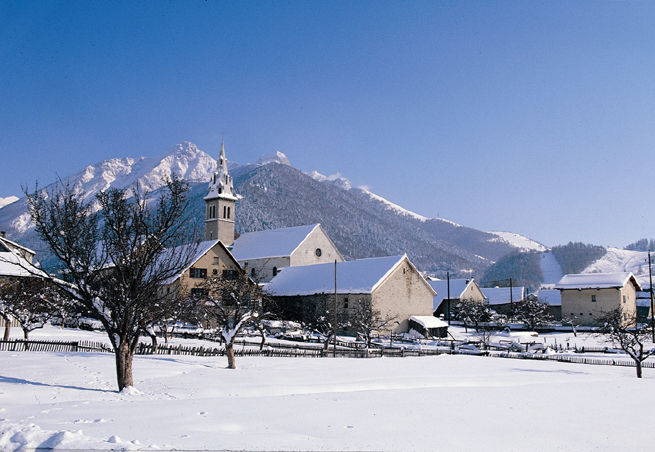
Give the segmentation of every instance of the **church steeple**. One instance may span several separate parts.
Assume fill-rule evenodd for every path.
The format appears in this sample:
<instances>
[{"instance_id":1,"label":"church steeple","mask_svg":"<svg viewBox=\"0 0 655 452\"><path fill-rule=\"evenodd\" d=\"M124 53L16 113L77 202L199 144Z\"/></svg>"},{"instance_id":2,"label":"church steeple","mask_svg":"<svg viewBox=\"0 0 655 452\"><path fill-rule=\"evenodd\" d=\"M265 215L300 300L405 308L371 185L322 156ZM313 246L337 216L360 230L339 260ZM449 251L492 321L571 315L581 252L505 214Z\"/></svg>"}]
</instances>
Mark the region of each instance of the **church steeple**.
<instances>
[{"instance_id":1,"label":"church steeple","mask_svg":"<svg viewBox=\"0 0 655 452\"><path fill-rule=\"evenodd\" d=\"M208 193L204 198L206 205L205 236L205 240L213 240L218 239L222 241L224 245L229 246L233 244L234 240L234 230L235 204L237 200L232 178L229 174L227 166L224 143L222 141L218 162L217 169L213 174L209 182Z\"/></svg>"}]
</instances>

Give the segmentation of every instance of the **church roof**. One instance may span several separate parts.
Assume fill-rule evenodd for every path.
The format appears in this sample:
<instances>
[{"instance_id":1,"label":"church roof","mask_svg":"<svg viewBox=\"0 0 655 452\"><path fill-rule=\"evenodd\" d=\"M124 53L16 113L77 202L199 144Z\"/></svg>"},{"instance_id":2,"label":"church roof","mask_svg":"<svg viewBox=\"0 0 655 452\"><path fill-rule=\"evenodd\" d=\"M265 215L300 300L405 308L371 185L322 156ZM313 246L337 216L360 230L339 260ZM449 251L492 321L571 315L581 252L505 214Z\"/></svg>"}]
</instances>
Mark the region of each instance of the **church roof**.
<instances>
[{"instance_id":1,"label":"church roof","mask_svg":"<svg viewBox=\"0 0 655 452\"><path fill-rule=\"evenodd\" d=\"M324 294L333 294L335 290L335 263L325 263L306 266L290 267L282 269L264 288L273 295L282 296L290 296ZM403 261L407 259L406 255L362 259L337 263L337 294L371 294L383 280Z\"/></svg>"},{"instance_id":2,"label":"church roof","mask_svg":"<svg viewBox=\"0 0 655 452\"><path fill-rule=\"evenodd\" d=\"M209 184L209 189L208 194L203 198L206 200L221 198L228 199L236 201L237 199L233 183L232 177L228 174L227 161L225 154L224 144L221 144L221 149L218 161L218 166L217 171L213 174Z\"/></svg>"},{"instance_id":3,"label":"church roof","mask_svg":"<svg viewBox=\"0 0 655 452\"><path fill-rule=\"evenodd\" d=\"M312 232L317 228L320 228L320 224L313 224L300 226L268 230L245 233L240 236L234 243L231 252L238 261L243 261L255 259L269 258L290 256L293 252L307 237Z\"/></svg>"}]
</instances>

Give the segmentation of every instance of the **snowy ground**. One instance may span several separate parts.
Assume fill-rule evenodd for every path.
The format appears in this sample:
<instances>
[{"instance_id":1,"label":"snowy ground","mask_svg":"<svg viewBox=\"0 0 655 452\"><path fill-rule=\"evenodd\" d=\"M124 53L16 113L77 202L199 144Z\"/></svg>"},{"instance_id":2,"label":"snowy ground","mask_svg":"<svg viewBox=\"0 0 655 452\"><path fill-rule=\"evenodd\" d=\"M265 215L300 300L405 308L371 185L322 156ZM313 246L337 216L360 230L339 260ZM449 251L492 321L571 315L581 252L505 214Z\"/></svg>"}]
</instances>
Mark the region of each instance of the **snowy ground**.
<instances>
[{"instance_id":1,"label":"snowy ground","mask_svg":"<svg viewBox=\"0 0 655 452\"><path fill-rule=\"evenodd\" d=\"M207 358L180 356L137 356L134 364L136 392L122 394L115 391L114 364L112 354L0 352L0 450L42 447L66 449L117 449L376 450L610 450L622 449L650 450L650 408L655 402L655 370L645 369L645 379L636 379L632 368L444 355L436 357L363 359L238 357L236 371L226 369L225 357ZM57 335L57 329L41 331L41 335Z\"/></svg>"}]
</instances>

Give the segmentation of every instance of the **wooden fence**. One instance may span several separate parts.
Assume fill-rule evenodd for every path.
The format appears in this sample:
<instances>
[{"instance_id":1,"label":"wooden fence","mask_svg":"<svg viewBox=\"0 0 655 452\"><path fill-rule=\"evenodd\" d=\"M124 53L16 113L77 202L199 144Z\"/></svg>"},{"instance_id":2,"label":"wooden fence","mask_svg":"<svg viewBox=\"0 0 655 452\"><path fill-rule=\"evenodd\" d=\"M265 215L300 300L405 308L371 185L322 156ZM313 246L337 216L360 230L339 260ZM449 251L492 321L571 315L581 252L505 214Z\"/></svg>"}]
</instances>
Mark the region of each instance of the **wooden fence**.
<instances>
[{"instance_id":1,"label":"wooden fence","mask_svg":"<svg viewBox=\"0 0 655 452\"><path fill-rule=\"evenodd\" d=\"M446 347L427 349L393 348L379 348L363 349L337 348L336 357L359 358L436 356L443 354L471 355L498 358L538 360L550 360L570 363L594 365L606 365L628 367L635 367L634 360L617 357L607 358L551 354L499 351L489 350L485 351ZM86 341L67 342L63 341L47 341L14 339L0 342L0 351L70 352L90 352L113 353L113 348L105 343ZM335 356L333 346L326 350L322 348L294 347L288 347L296 344L273 344L273 346L267 345L261 350L257 347L235 347L235 356L296 357L330 357ZM178 355L201 356L225 356L225 347L195 347L178 345L162 344L155 348L152 344L140 343L135 353L139 355ZM644 361L641 365L645 368L655 368L655 361ZM246 342L245 345L255 345Z\"/></svg>"}]
</instances>

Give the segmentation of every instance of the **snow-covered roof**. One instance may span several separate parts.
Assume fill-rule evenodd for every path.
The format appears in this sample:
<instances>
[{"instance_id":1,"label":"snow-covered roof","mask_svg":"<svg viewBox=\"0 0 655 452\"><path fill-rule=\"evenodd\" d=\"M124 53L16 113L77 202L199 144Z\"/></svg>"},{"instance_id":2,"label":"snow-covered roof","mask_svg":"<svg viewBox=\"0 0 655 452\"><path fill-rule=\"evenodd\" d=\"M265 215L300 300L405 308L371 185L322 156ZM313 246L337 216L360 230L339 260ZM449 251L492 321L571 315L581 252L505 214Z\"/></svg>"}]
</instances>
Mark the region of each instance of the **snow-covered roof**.
<instances>
[{"instance_id":1,"label":"snow-covered roof","mask_svg":"<svg viewBox=\"0 0 655 452\"><path fill-rule=\"evenodd\" d=\"M538 300L551 306L561 306L561 291L554 289L540 289L536 294Z\"/></svg>"},{"instance_id":2,"label":"snow-covered roof","mask_svg":"<svg viewBox=\"0 0 655 452\"><path fill-rule=\"evenodd\" d=\"M573 274L564 275L555 286L556 289L564 290L583 289L621 288L625 286L631 279L633 283L639 291L641 288L637 280L631 272L619 272L617 273L595 273Z\"/></svg>"},{"instance_id":3,"label":"snow-covered roof","mask_svg":"<svg viewBox=\"0 0 655 452\"><path fill-rule=\"evenodd\" d=\"M326 263L306 266L288 267L281 270L264 288L273 295L284 296L309 295L325 293L330 294L335 292L334 273L335 263ZM402 261L407 259L406 255L401 256L394 256L362 259L337 263L337 294L370 294Z\"/></svg>"},{"instance_id":4,"label":"snow-covered roof","mask_svg":"<svg viewBox=\"0 0 655 452\"><path fill-rule=\"evenodd\" d=\"M435 310L440 306L444 299L447 299L448 295L448 280L432 280L427 283L436 291L437 295L434 297L433 310ZM450 279L450 299L459 299L463 293L472 281L471 279Z\"/></svg>"},{"instance_id":5,"label":"snow-covered roof","mask_svg":"<svg viewBox=\"0 0 655 452\"><path fill-rule=\"evenodd\" d=\"M0 245L0 276L16 276L20 277L39 276L46 276L44 272L32 264L19 253L7 247Z\"/></svg>"},{"instance_id":6,"label":"snow-covered roof","mask_svg":"<svg viewBox=\"0 0 655 452\"><path fill-rule=\"evenodd\" d=\"M293 252L307 237L310 233L320 226L320 224L313 224L300 226L268 230L245 233L241 235L235 240L231 251L234 257L239 261L267 258L290 256Z\"/></svg>"},{"instance_id":7,"label":"snow-covered roof","mask_svg":"<svg viewBox=\"0 0 655 452\"><path fill-rule=\"evenodd\" d=\"M523 299L525 290L523 286L517 286L512 288L510 297L510 288L508 287L480 288L487 299L490 305L508 304L512 301L517 302Z\"/></svg>"},{"instance_id":8,"label":"snow-covered roof","mask_svg":"<svg viewBox=\"0 0 655 452\"><path fill-rule=\"evenodd\" d=\"M409 319L410 321L414 321L422 326L427 329L448 327L448 323L440 319L433 316L410 316Z\"/></svg>"},{"instance_id":9,"label":"snow-covered roof","mask_svg":"<svg viewBox=\"0 0 655 452\"><path fill-rule=\"evenodd\" d=\"M17 243L4 237L0 236L0 242L4 242L6 247L11 248L18 248L33 256L37 253L35 251L31 249Z\"/></svg>"}]
</instances>

